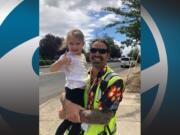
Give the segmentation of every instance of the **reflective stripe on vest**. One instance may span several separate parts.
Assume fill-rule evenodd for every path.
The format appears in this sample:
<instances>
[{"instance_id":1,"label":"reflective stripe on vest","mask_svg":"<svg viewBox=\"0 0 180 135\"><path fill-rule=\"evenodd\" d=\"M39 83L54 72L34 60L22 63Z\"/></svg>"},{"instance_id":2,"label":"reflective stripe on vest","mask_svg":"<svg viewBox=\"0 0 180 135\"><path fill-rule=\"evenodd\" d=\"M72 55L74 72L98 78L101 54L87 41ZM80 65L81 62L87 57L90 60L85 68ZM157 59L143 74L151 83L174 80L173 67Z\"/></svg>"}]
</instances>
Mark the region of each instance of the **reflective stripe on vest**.
<instances>
[{"instance_id":1,"label":"reflective stripe on vest","mask_svg":"<svg viewBox=\"0 0 180 135\"><path fill-rule=\"evenodd\" d=\"M89 130L85 131L84 135L98 135L105 130L107 134L108 135L110 135L106 126L106 129L104 124L90 124L88 129ZM117 74L115 75L113 71L108 67L107 66L107 71L101 78L101 80L106 80L104 81L108 80L107 82L107 86L106 88L110 86L116 81L120 79L121 79ZM116 132L114 132L113 131L117 130L116 129L116 113L110 120L108 124L110 131L114 133L112 134L115 135L116 135ZM94 109L98 109L99 102L99 98L98 97L100 90L101 92L100 88L100 84L98 84L95 95L94 100L93 107ZM89 88L87 88L85 92L84 98L85 104L86 108L87 107L88 93L88 89ZM90 86L91 85L87 86L88 87Z\"/></svg>"}]
</instances>

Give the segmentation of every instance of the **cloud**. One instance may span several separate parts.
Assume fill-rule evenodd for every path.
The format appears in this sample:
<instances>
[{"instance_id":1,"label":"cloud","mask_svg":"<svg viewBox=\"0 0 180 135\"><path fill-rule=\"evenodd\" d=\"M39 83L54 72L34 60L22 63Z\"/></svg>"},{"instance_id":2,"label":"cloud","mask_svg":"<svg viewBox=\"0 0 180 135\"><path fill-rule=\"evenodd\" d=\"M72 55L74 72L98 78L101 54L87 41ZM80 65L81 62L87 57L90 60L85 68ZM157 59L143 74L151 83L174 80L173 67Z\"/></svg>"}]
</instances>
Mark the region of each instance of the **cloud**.
<instances>
[{"instance_id":1,"label":"cloud","mask_svg":"<svg viewBox=\"0 0 180 135\"><path fill-rule=\"evenodd\" d=\"M122 46L121 42L114 39L114 43L119 46Z\"/></svg>"},{"instance_id":2,"label":"cloud","mask_svg":"<svg viewBox=\"0 0 180 135\"><path fill-rule=\"evenodd\" d=\"M100 22L102 26L106 26L106 25L111 23L115 21L118 21L119 20L119 16L118 18L115 14L108 14L98 20L100 21Z\"/></svg>"},{"instance_id":3,"label":"cloud","mask_svg":"<svg viewBox=\"0 0 180 135\"><path fill-rule=\"evenodd\" d=\"M59 0L43 0L43 1L45 1L45 2L47 5L55 7L59 5ZM42 0L41 0L42 1Z\"/></svg>"},{"instance_id":4,"label":"cloud","mask_svg":"<svg viewBox=\"0 0 180 135\"><path fill-rule=\"evenodd\" d=\"M127 46L129 47L125 47L123 50L122 55L123 56L127 57L131 50L132 50L132 46Z\"/></svg>"},{"instance_id":5,"label":"cloud","mask_svg":"<svg viewBox=\"0 0 180 135\"><path fill-rule=\"evenodd\" d=\"M106 24L112 20L117 20L117 17L112 14L106 15L104 17L100 17L100 15L96 12L98 12L103 8L101 7L114 6L121 5L121 4L120 0L75 0L77 1L71 0L40 0L40 35L43 35L48 33L52 33L59 36L64 37L69 30L74 28L78 28L82 30L84 32L86 39L89 39L94 38L93 32L94 32L96 28L100 27L104 27ZM94 16L93 16L89 14L91 12L95 12Z\"/></svg>"},{"instance_id":6,"label":"cloud","mask_svg":"<svg viewBox=\"0 0 180 135\"><path fill-rule=\"evenodd\" d=\"M40 25L42 32L43 33L52 32L56 34L59 34L63 36L67 33L68 30L76 27L77 28L83 27L83 26L91 20L91 18L79 10L78 9L73 11L68 11L67 13L67 9L60 7L62 6L58 7L44 5L44 6L40 13L41 14L40 21Z\"/></svg>"},{"instance_id":7,"label":"cloud","mask_svg":"<svg viewBox=\"0 0 180 135\"><path fill-rule=\"evenodd\" d=\"M102 7L112 6L116 7L120 7L122 3L120 0L67 0L69 1L63 0L43 0L46 5L50 6L59 7L61 5L62 5L69 8L69 10L79 9L83 10L81 9L89 10L100 11Z\"/></svg>"}]
</instances>

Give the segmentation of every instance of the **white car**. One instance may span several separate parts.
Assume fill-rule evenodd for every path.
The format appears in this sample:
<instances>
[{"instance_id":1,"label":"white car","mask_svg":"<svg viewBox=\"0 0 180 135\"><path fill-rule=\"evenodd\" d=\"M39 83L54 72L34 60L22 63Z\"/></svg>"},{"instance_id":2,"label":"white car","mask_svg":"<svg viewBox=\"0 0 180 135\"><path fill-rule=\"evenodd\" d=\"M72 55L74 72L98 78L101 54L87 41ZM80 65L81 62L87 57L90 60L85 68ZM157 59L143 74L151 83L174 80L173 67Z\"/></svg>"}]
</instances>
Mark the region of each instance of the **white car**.
<instances>
[{"instance_id":1,"label":"white car","mask_svg":"<svg viewBox=\"0 0 180 135\"><path fill-rule=\"evenodd\" d=\"M121 67L130 67L135 66L135 60L131 57L122 57L121 60Z\"/></svg>"}]
</instances>

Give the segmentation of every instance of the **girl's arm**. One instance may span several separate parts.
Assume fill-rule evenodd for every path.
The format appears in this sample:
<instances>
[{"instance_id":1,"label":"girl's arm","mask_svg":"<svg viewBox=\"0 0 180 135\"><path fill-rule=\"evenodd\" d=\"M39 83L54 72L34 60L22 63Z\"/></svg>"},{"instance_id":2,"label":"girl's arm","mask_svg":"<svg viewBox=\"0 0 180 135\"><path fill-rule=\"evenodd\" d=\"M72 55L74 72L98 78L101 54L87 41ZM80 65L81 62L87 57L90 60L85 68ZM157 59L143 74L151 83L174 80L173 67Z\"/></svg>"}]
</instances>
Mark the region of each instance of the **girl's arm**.
<instances>
[{"instance_id":1,"label":"girl's arm","mask_svg":"<svg viewBox=\"0 0 180 135\"><path fill-rule=\"evenodd\" d=\"M64 65L64 61L62 60L58 60L54 62L50 67L50 71L53 72L60 70L63 65Z\"/></svg>"},{"instance_id":2,"label":"girl's arm","mask_svg":"<svg viewBox=\"0 0 180 135\"><path fill-rule=\"evenodd\" d=\"M71 64L71 59L67 57L67 51L64 55L64 56L61 57L50 66L50 71L53 72L57 71L61 69L63 65L67 65Z\"/></svg>"}]
</instances>

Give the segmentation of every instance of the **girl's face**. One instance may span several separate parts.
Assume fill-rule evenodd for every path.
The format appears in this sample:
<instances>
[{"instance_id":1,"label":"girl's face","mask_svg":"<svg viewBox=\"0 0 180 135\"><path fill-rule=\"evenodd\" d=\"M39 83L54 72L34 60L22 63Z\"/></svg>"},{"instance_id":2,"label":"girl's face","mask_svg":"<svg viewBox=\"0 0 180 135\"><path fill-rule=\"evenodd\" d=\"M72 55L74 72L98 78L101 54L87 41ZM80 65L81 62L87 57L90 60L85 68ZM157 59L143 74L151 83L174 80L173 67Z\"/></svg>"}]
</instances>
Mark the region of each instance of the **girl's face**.
<instances>
[{"instance_id":1,"label":"girl's face","mask_svg":"<svg viewBox=\"0 0 180 135\"><path fill-rule=\"evenodd\" d=\"M79 55L83 52L82 51L84 45L83 41L73 36L71 36L70 38L69 36L67 43L69 51L77 55Z\"/></svg>"}]
</instances>

